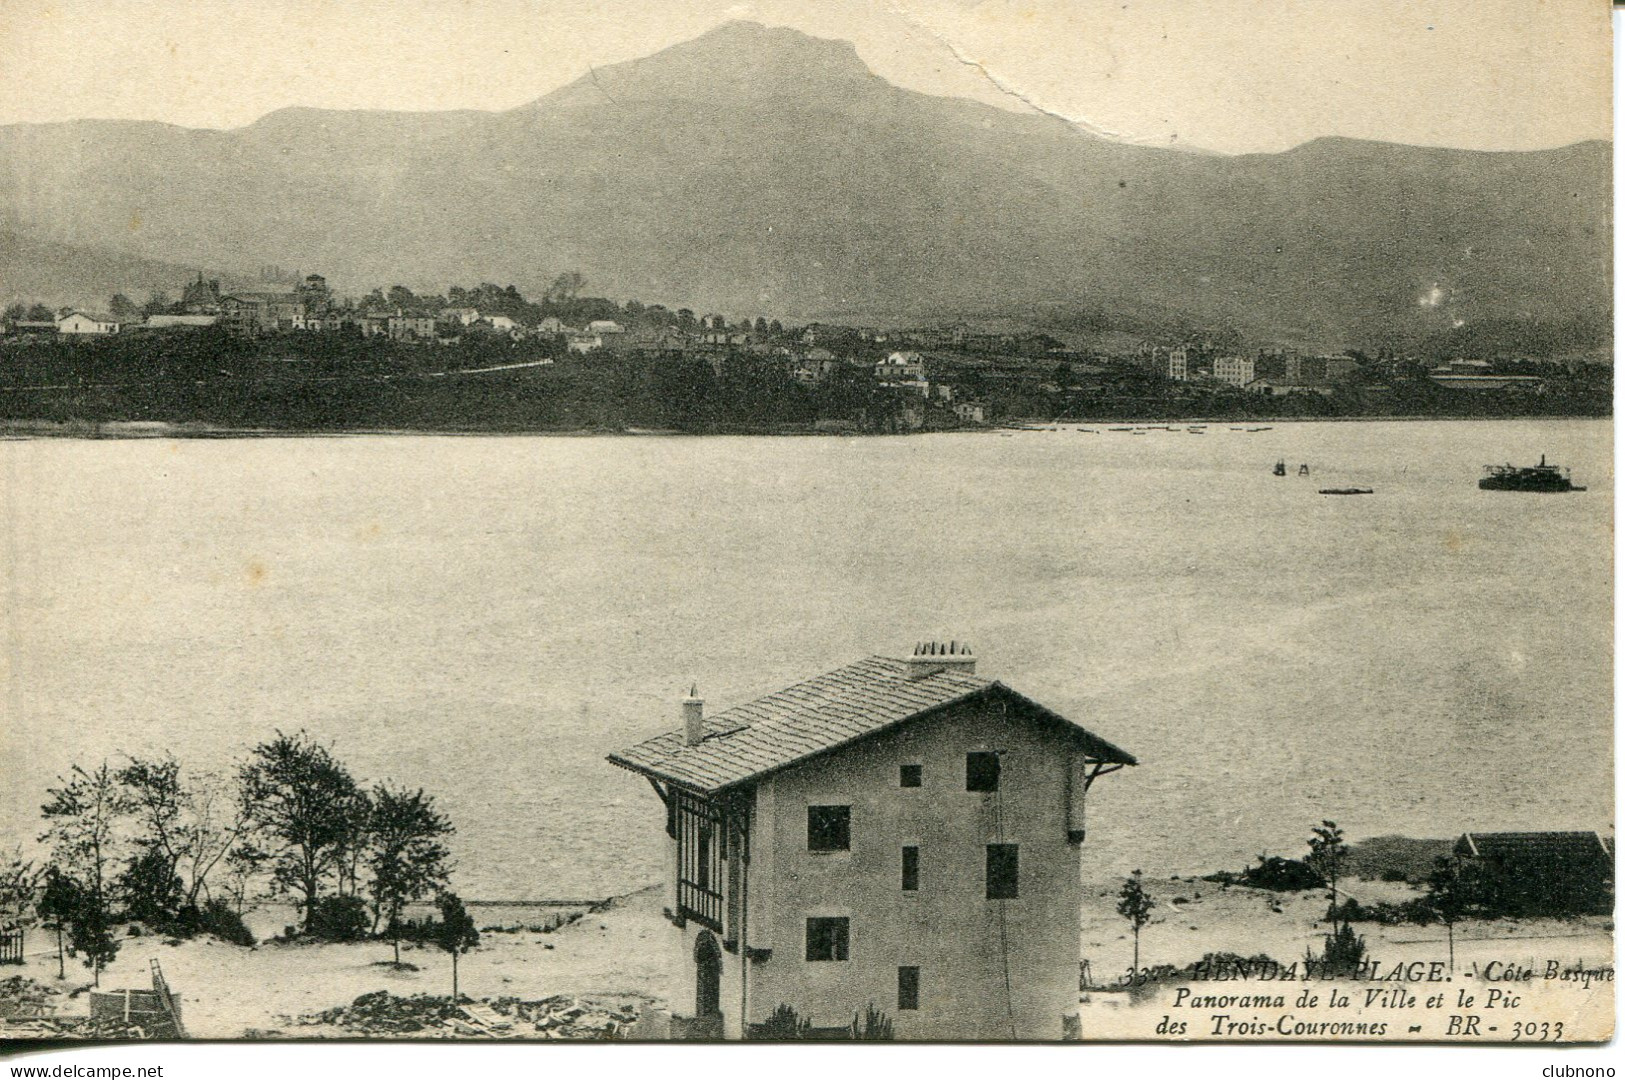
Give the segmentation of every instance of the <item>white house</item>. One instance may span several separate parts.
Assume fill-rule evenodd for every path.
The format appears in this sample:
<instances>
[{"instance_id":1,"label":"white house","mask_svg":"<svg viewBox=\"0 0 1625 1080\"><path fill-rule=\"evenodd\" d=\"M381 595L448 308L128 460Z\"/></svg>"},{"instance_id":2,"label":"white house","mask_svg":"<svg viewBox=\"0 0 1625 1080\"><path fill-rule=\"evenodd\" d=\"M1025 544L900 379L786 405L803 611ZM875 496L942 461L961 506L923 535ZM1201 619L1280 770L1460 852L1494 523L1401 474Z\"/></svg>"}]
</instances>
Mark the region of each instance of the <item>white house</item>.
<instances>
[{"instance_id":1,"label":"white house","mask_svg":"<svg viewBox=\"0 0 1625 1080\"><path fill-rule=\"evenodd\" d=\"M1085 794L1099 776L1136 763L1131 755L998 681L976 676L976 659L963 645L931 643L900 659L869 657L709 718L693 690L682 704L682 726L609 757L610 762L645 776L664 803L668 853L667 914L676 929L665 947L674 951L673 1032L706 1037L744 1038L785 1005L816 1027L839 1030L874 1005L889 1015L896 1039L1057 1040L1077 1033Z\"/></svg>"},{"instance_id":2,"label":"white house","mask_svg":"<svg viewBox=\"0 0 1625 1080\"><path fill-rule=\"evenodd\" d=\"M1256 379L1255 361L1252 357L1236 356L1217 357L1213 363L1213 376L1215 380L1238 387L1245 387Z\"/></svg>"},{"instance_id":3,"label":"white house","mask_svg":"<svg viewBox=\"0 0 1625 1080\"><path fill-rule=\"evenodd\" d=\"M72 311L56 320L57 332L63 334L88 335L113 335L119 332L121 324L110 316L91 315L78 311Z\"/></svg>"},{"instance_id":4,"label":"white house","mask_svg":"<svg viewBox=\"0 0 1625 1080\"><path fill-rule=\"evenodd\" d=\"M589 322L586 329L589 334L619 334L624 332L624 328L617 322L613 320L596 320Z\"/></svg>"}]
</instances>

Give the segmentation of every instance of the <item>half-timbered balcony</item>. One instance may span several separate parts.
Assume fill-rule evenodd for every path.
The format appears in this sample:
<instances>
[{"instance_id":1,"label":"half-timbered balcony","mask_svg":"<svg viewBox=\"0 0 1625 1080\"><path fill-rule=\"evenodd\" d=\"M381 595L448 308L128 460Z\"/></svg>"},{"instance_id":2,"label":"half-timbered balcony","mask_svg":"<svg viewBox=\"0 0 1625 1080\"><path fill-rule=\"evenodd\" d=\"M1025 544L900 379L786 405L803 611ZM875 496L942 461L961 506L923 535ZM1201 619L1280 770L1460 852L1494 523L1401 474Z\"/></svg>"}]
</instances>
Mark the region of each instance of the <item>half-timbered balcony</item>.
<instances>
[{"instance_id":1,"label":"half-timbered balcony","mask_svg":"<svg viewBox=\"0 0 1625 1080\"><path fill-rule=\"evenodd\" d=\"M696 921L720 933L723 929L724 898L723 881L725 852L723 847L724 823L722 812L716 804L678 789L672 790L678 857L677 907L679 915Z\"/></svg>"}]
</instances>

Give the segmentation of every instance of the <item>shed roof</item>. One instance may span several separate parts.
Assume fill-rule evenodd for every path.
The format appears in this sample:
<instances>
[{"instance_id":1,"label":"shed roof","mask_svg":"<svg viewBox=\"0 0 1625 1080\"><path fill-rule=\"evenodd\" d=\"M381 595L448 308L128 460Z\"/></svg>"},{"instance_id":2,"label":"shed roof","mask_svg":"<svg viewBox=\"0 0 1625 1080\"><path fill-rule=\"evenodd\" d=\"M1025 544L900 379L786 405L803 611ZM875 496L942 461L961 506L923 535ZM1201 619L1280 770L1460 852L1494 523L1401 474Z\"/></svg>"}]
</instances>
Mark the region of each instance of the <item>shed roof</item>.
<instances>
[{"instance_id":1,"label":"shed roof","mask_svg":"<svg viewBox=\"0 0 1625 1080\"><path fill-rule=\"evenodd\" d=\"M670 731L609 756L610 762L651 777L709 793L732 788L942 708L987 694L1020 702L1046 718L1067 726L1091 756L1106 763L1137 764L1132 755L998 682L951 669L913 678L903 660L872 656L706 718L704 738L697 746L687 746L682 731Z\"/></svg>"},{"instance_id":2,"label":"shed roof","mask_svg":"<svg viewBox=\"0 0 1625 1080\"><path fill-rule=\"evenodd\" d=\"M1608 840L1595 831L1569 832L1526 832L1464 833L1457 841L1453 852L1459 856L1498 859L1509 857L1529 857L1589 860L1601 857L1612 858L1612 847Z\"/></svg>"}]
</instances>

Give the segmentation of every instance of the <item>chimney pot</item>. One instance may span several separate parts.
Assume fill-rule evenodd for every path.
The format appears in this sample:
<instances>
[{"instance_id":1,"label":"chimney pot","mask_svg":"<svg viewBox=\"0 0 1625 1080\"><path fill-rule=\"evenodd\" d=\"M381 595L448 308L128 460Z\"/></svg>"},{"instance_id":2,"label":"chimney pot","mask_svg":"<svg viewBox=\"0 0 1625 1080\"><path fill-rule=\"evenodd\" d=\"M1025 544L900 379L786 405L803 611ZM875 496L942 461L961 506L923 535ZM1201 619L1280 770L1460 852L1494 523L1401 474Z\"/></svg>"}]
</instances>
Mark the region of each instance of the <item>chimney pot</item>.
<instances>
[{"instance_id":1,"label":"chimney pot","mask_svg":"<svg viewBox=\"0 0 1625 1080\"><path fill-rule=\"evenodd\" d=\"M695 746L701 743L704 736L703 713L703 700L698 697L697 684L693 684L689 693L682 703L682 714L684 722L684 740L686 746Z\"/></svg>"},{"instance_id":2,"label":"chimney pot","mask_svg":"<svg viewBox=\"0 0 1625 1080\"><path fill-rule=\"evenodd\" d=\"M944 671L954 671L973 676L975 672L976 659L969 644L961 644L955 640L948 643L932 642L923 642L916 645L912 656L905 660L906 678L919 679Z\"/></svg>"}]
</instances>

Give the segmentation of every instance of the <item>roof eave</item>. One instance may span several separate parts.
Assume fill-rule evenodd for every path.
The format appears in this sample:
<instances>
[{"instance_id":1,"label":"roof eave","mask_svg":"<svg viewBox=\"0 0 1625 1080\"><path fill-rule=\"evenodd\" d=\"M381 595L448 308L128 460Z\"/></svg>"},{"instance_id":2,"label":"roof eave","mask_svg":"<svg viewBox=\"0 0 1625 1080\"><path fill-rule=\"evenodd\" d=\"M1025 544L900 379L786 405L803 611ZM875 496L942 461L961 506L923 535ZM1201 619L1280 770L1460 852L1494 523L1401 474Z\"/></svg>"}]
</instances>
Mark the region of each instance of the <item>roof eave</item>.
<instances>
[{"instance_id":1,"label":"roof eave","mask_svg":"<svg viewBox=\"0 0 1625 1080\"><path fill-rule=\"evenodd\" d=\"M1138 765L1134 756L1061 715L996 680L975 689L834 744L755 772L727 783L709 787L627 759L618 754L607 755L607 760L620 767L707 795L717 795L758 782L766 777L846 747L953 706L999 691L1014 698L1047 718L1057 721L1085 741L1087 753L1105 764Z\"/></svg>"}]
</instances>

